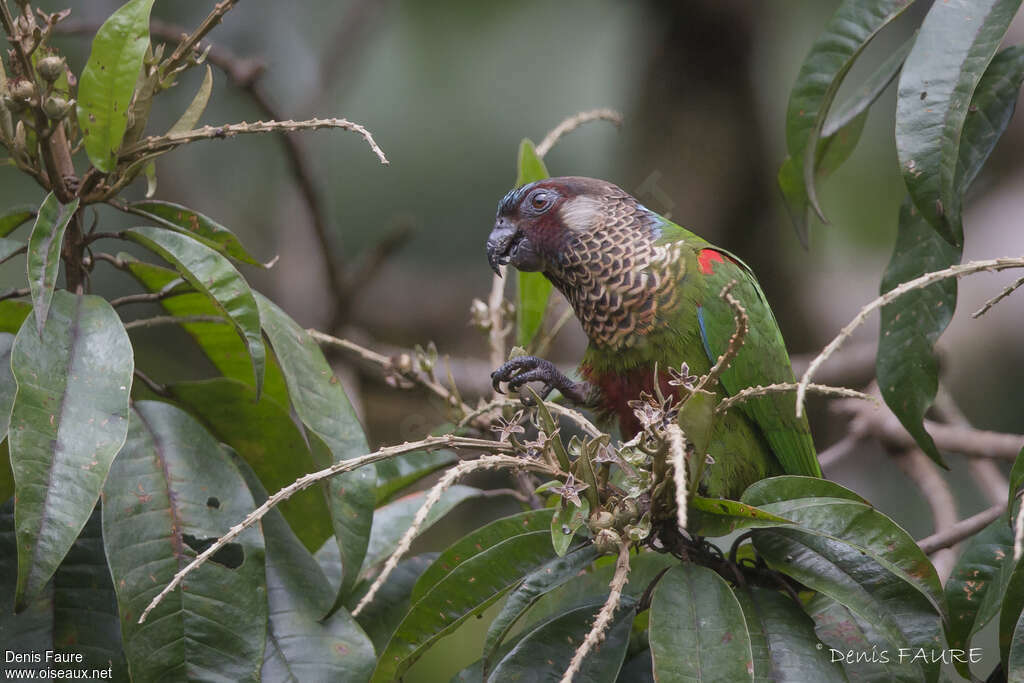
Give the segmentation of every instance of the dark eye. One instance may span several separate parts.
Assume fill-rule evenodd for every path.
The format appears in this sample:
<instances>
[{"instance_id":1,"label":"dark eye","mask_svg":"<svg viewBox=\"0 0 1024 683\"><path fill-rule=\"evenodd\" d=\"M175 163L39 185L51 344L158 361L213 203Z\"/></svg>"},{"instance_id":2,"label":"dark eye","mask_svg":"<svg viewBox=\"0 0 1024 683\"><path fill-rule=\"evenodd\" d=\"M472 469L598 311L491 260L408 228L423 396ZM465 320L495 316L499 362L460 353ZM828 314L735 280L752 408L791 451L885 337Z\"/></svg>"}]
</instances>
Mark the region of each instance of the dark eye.
<instances>
[{"instance_id":1,"label":"dark eye","mask_svg":"<svg viewBox=\"0 0 1024 683\"><path fill-rule=\"evenodd\" d=\"M540 191L532 194L529 199L531 207L536 211L540 212L545 210L551 206L552 202L552 197L548 192Z\"/></svg>"}]
</instances>

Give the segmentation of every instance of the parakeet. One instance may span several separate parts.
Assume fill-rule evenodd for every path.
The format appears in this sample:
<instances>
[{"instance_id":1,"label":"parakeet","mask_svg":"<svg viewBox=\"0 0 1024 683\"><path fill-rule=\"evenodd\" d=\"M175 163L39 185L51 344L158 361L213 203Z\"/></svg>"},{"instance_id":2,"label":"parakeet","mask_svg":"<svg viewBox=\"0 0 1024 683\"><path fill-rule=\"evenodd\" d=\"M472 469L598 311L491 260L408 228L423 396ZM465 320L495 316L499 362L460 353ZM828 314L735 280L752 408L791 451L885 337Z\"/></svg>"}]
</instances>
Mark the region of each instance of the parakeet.
<instances>
[{"instance_id":1,"label":"parakeet","mask_svg":"<svg viewBox=\"0 0 1024 683\"><path fill-rule=\"evenodd\" d=\"M541 271L569 301L589 340L580 368L583 382L573 382L548 361L534 357L517 357L491 374L496 388L504 381L514 391L527 382L544 382L546 393L555 387L572 402L589 406L606 419L617 419L624 439L636 434L641 427L630 403L653 389L655 366L664 395L678 392L669 382L669 370L687 364L692 374L703 375L726 349L735 326L732 308L719 296L724 286L735 279L732 292L749 315L749 331L736 359L722 375L718 392L720 399L751 386L795 381L791 365L777 322L751 269L735 256L641 205L636 199L612 183L585 177L552 177L510 191L499 203L495 226L486 243L491 267L508 264L522 271ZM707 495L735 498L753 481L781 473L822 476L806 417L796 418L792 392L762 396L729 410L714 424L708 447L711 465L705 468L701 489Z\"/></svg>"}]
</instances>

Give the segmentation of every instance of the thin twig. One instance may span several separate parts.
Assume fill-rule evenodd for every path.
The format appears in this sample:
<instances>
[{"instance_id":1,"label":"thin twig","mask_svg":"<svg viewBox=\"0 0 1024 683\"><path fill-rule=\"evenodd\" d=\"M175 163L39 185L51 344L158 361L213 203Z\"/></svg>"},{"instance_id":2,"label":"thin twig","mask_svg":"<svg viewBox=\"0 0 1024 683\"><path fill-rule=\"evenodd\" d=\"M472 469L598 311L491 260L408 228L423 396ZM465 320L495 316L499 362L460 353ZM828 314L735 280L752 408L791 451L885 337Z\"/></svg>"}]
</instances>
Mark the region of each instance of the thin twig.
<instances>
[{"instance_id":1,"label":"thin twig","mask_svg":"<svg viewBox=\"0 0 1024 683\"><path fill-rule=\"evenodd\" d=\"M611 624L615 612L619 607L623 590L628 580L630 568L629 551L629 544L625 542L620 544L613 577L609 585L609 595L597 616L592 627L585 638L575 652L569 666L563 675L560 683L572 683L574 677L578 674L587 655L604 640L605 634Z\"/></svg>"},{"instance_id":2,"label":"thin twig","mask_svg":"<svg viewBox=\"0 0 1024 683\"><path fill-rule=\"evenodd\" d=\"M799 385L795 383L780 383L764 386L760 385L746 388L729 397L722 400L716 408L716 412L723 413L735 405L749 400L753 398L774 393L785 393L795 391ZM877 402L876 398L868 394L853 389L817 384L812 384L807 387L812 392L836 397L865 400L873 402Z\"/></svg>"},{"instance_id":3,"label":"thin twig","mask_svg":"<svg viewBox=\"0 0 1024 683\"><path fill-rule=\"evenodd\" d=\"M280 503L317 482L383 460L414 451L432 451L444 448L458 448L510 453L513 447L506 443L448 435L428 437L420 441L385 447L366 455L339 462L325 469L305 475L267 498L264 502L178 572L172 579L148 605L139 618L138 623L143 623L150 612L171 592L179 585L186 576L204 563L222 547L236 538L246 529L255 524L272 509Z\"/></svg>"},{"instance_id":4,"label":"thin twig","mask_svg":"<svg viewBox=\"0 0 1024 683\"><path fill-rule=\"evenodd\" d=\"M440 500L444 492L463 476L473 471L498 468L527 468L545 472L551 475L563 474L541 461L525 459L507 455L484 455L474 460L464 461L448 470L445 474L430 490L410 525L370 587L351 613L353 617L358 616L367 605L371 603L379 589L387 580L409 548L425 522L430 511ZM493 444L499 442L486 442Z\"/></svg>"},{"instance_id":5,"label":"thin twig","mask_svg":"<svg viewBox=\"0 0 1024 683\"><path fill-rule=\"evenodd\" d=\"M688 497L686 477L687 473L685 460L686 440L681 428L676 423L670 423L666 429L666 438L669 451L669 458L673 471L673 478L675 485L675 493L677 513L677 525L681 531L685 531L687 527L687 515Z\"/></svg>"},{"instance_id":6,"label":"thin twig","mask_svg":"<svg viewBox=\"0 0 1024 683\"><path fill-rule=\"evenodd\" d=\"M895 456L895 460L901 469L916 486L927 502L932 516L934 533L940 533L954 526L958 521L956 501L949 484L940 472L938 466L918 448L912 448ZM956 563L957 553L951 547L935 551L932 560L942 583L949 577Z\"/></svg>"},{"instance_id":7,"label":"thin twig","mask_svg":"<svg viewBox=\"0 0 1024 683\"><path fill-rule=\"evenodd\" d=\"M0 301L27 296L31 293L29 288L16 288L7 291L7 292L0 294Z\"/></svg>"},{"instance_id":8,"label":"thin twig","mask_svg":"<svg viewBox=\"0 0 1024 683\"><path fill-rule=\"evenodd\" d=\"M992 506L951 526L942 532L934 534L918 541L918 546L927 554L931 554L941 549L950 547L977 533L1001 516L1006 510L1006 501L1000 504Z\"/></svg>"},{"instance_id":9,"label":"thin twig","mask_svg":"<svg viewBox=\"0 0 1024 683\"><path fill-rule=\"evenodd\" d=\"M153 380L136 367L133 372L135 378L141 381L155 394L162 397L167 398L171 397L172 395L165 385L163 385Z\"/></svg>"},{"instance_id":10,"label":"thin twig","mask_svg":"<svg viewBox=\"0 0 1024 683\"><path fill-rule=\"evenodd\" d=\"M608 108L601 108L588 111L580 112L565 119L547 134L543 140L535 148L536 155L542 159L563 136L575 130L584 124L591 121L602 120L610 121L617 127L621 126L623 118L621 113Z\"/></svg>"},{"instance_id":11,"label":"thin twig","mask_svg":"<svg viewBox=\"0 0 1024 683\"><path fill-rule=\"evenodd\" d=\"M489 354L491 369L497 368L506 361L505 338L508 332L505 324L502 307L504 299L505 280L504 276L507 272L506 266L498 266L499 272L494 275L488 302L488 307L490 318L490 327L488 339L490 354ZM499 392L496 388L494 392L496 396Z\"/></svg>"},{"instance_id":12,"label":"thin twig","mask_svg":"<svg viewBox=\"0 0 1024 683\"><path fill-rule=\"evenodd\" d=\"M998 271L1007 269L1024 267L1024 258L998 258L972 262L925 274L898 286L866 305L812 361L798 383L796 403L796 415L801 418L807 389L816 371L843 343L871 312L893 301L908 292L925 287L948 278L957 278L983 271Z\"/></svg>"},{"instance_id":13,"label":"thin twig","mask_svg":"<svg viewBox=\"0 0 1024 683\"><path fill-rule=\"evenodd\" d=\"M985 302L983 306L972 314L972 318L977 318L983 315L994 306L1007 297L1017 289L1024 285L1024 277L1021 277L998 294Z\"/></svg>"},{"instance_id":14,"label":"thin twig","mask_svg":"<svg viewBox=\"0 0 1024 683\"><path fill-rule=\"evenodd\" d=\"M239 0L223 0L217 3L208 15L192 33L182 39L171 55L160 65L161 71L164 76L168 75L183 65L192 55L200 41L214 28L222 21L224 15L234 7Z\"/></svg>"},{"instance_id":15,"label":"thin twig","mask_svg":"<svg viewBox=\"0 0 1024 683\"><path fill-rule=\"evenodd\" d=\"M199 315L179 316L167 315L133 320L124 324L126 330L176 324L183 325L195 323L226 323L229 321L222 316L212 315Z\"/></svg>"},{"instance_id":16,"label":"thin twig","mask_svg":"<svg viewBox=\"0 0 1024 683\"><path fill-rule=\"evenodd\" d=\"M16 249L6 256L0 260L0 264L4 263L18 255L26 253L27 249L27 245L24 245Z\"/></svg>"},{"instance_id":17,"label":"thin twig","mask_svg":"<svg viewBox=\"0 0 1024 683\"><path fill-rule=\"evenodd\" d=\"M115 308L128 304L156 302L173 295L176 288L184 284L183 278L176 278L166 284L162 289L156 292L128 295L111 300L110 305Z\"/></svg>"}]
</instances>

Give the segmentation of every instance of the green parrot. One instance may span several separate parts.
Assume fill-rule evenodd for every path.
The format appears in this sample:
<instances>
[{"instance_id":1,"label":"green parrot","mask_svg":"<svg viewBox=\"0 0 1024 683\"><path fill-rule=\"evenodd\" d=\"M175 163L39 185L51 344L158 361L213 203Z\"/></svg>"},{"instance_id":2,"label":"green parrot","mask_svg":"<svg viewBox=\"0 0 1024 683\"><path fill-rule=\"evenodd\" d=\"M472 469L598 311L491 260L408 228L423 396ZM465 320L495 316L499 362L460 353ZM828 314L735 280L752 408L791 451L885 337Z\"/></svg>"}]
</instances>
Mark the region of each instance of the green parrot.
<instances>
[{"instance_id":1,"label":"green parrot","mask_svg":"<svg viewBox=\"0 0 1024 683\"><path fill-rule=\"evenodd\" d=\"M513 392L527 382L544 382L544 395L556 388L570 401L594 409L604 420L617 420L623 437L629 438L640 430L640 423L629 403L653 389L655 366L664 395L677 392L668 371L686 364L691 372L702 376L726 349L735 326L732 308L719 296L724 286L735 279L732 292L749 315L749 331L735 361L722 374L718 392L720 399L751 386L795 381L791 365L777 322L751 269L735 256L641 205L636 199L610 182L584 177L552 177L510 191L499 203L495 226L486 243L491 267L509 264L522 271L540 271L566 296L590 341L579 369L584 382L573 382L548 361L530 356L514 358L491 374L496 390L504 381ZM756 398L726 412L714 423L707 448L711 460L699 488L706 495L737 498L751 482L783 473L821 477L821 471L806 418L795 417L795 397L791 391Z\"/></svg>"}]
</instances>

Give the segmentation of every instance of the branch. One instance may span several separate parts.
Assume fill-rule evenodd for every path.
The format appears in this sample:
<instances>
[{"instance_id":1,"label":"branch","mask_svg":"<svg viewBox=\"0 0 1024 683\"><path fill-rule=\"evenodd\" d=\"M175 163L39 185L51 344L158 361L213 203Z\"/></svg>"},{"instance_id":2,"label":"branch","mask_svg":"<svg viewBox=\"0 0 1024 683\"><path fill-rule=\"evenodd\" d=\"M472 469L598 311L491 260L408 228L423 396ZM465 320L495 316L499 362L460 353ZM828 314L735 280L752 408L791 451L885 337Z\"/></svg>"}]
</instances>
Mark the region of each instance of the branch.
<instances>
[{"instance_id":1,"label":"branch","mask_svg":"<svg viewBox=\"0 0 1024 683\"><path fill-rule=\"evenodd\" d=\"M716 413L723 413L736 405L757 397L775 393L783 393L795 391L799 385L795 383L780 383L764 386L760 385L748 387L721 401L716 408ZM813 392L836 397L865 400L877 403L877 399L869 394L843 387L839 387L817 384L810 384L807 388Z\"/></svg>"},{"instance_id":2,"label":"branch","mask_svg":"<svg viewBox=\"0 0 1024 683\"><path fill-rule=\"evenodd\" d=\"M176 574L172 579L150 603L141 614L138 623L143 623L150 612L192 572L204 563L221 548L241 534L244 530L255 524L273 508L296 493L301 491L324 479L399 455L416 451L432 451L444 448L460 448L507 452L512 452L512 445L488 440L445 435L426 438L420 441L385 447L369 454L336 463L325 469L305 475L267 498L265 502L244 518Z\"/></svg>"},{"instance_id":3,"label":"branch","mask_svg":"<svg viewBox=\"0 0 1024 683\"><path fill-rule=\"evenodd\" d=\"M1021 277L998 294L986 301L982 307L972 314L972 318L977 318L983 315L994 306L1012 293L1024 284L1024 277Z\"/></svg>"},{"instance_id":4,"label":"branch","mask_svg":"<svg viewBox=\"0 0 1024 683\"><path fill-rule=\"evenodd\" d=\"M681 429L678 424L670 423L666 429L666 433L670 459L670 463L673 469L673 478L675 485L675 495L677 511L677 524L680 530L685 531L687 527L687 505L688 505L685 458L686 446L686 440Z\"/></svg>"},{"instance_id":5,"label":"branch","mask_svg":"<svg viewBox=\"0 0 1024 683\"><path fill-rule=\"evenodd\" d=\"M630 569L629 552L629 544L625 542L620 545L612 579L609 585L610 592L593 625L584 640L576 650L568 668L561 679L561 683L571 683L581 667L587 655L604 640L605 634L609 627L615 612L619 606L624 587L627 582Z\"/></svg>"},{"instance_id":6,"label":"branch","mask_svg":"<svg viewBox=\"0 0 1024 683\"><path fill-rule=\"evenodd\" d=\"M502 365L507 359L505 347L505 338L509 331L506 327L502 311L505 283L504 276L508 269L504 266L498 266L499 273L495 274L492 280L492 285L488 301L488 309L490 317L490 327L488 339L490 353L489 357L491 369L495 369ZM495 396L499 393L497 389L494 389Z\"/></svg>"},{"instance_id":7,"label":"branch","mask_svg":"<svg viewBox=\"0 0 1024 683\"><path fill-rule=\"evenodd\" d=\"M565 119L549 132L541 142L535 148L536 155L542 159L563 136L575 130L585 123L598 120L610 121L617 127L621 126L623 118L621 113L608 108L602 108L593 110L580 112Z\"/></svg>"},{"instance_id":8,"label":"branch","mask_svg":"<svg viewBox=\"0 0 1024 683\"><path fill-rule=\"evenodd\" d=\"M161 75L165 77L183 65L191 56L196 49L199 42L222 21L224 15L234 7L239 0L223 0L217 3L208 15L192 33L183 38L174 51L160 66Z\"/></svg>"},{"instance_id":9,"label":"branch","mask_svg":"<svg viewBox=\"0 0 1024 683\"><path fill-rule=\"evenodd\" d=\"M937 465L933 462L918 448L913 448L895 456L895 460L901 469L914 483L928 503L933 521L933 529L936 534L946 531L954 526L958 520L955 498L946 479L942 476ZM956 564L957 554L954 550L947 548L935 551L932 561L943 585Z\"/></svg>"},{"instance_id":10,"label":"branch","mask_svg":"<svg viewBox=\"0 0 1024 683\"><path fill-rule=\"evenodd\" d=\"M180 316L166 315L134 320L123 324L126 330L176 324L182 325L194 323L227 323L228 321L223 317L215 315L200 315Z\"/></svg>"},{"instance_id":11,"label":"branch","mask_svg":"<svg viewBox=\"0 0 1024 683\"><path fill-rule=\"evenodd\" d=\"M174 290L185 282L180 276L169 282L160 290L156 292L128 295L110 300L110 306L116 308L127 304L138 303L157 302L174 294Z\"/></svg>"},{"instance_id":12,"label":"branch","mask_svg":"<svg viewBox=\"0 0 1024 683\"><path fill-rule=\"evenodd\" d=\"M281 121L258 121L254 123L245 122L218 126L207 126L186 132L145 138L121 151L119 161L136 161L131 157L148 155L168 151L182 145L200 140L229 138L242 134L254 134L272 132L290 132L328 128L338 128L355 132L362 136L383 165L388 165L389 162L369 131L364 127L344 119L335 118L315 119L300 121L289 120Z\"/></svg>"},{"instance_id":13,"label":"branch","mask_svg":"<svg viewBox=\"0 0 1024 683\"><path fill-rule=\"evenodd\" d=\"M929 273L897 286L893 289L866 305L812 361L798 383L796 403L796 417L802 417L807 388L818 368L834 353L871 312L891 302L910 291L926 287L936 282L953 277L957 278L982 271L998 271L1006 269L1024 267L1024 258L1000 258L973 262Z\"/></svg>"},{"instance_id":14,"label":"branch","mask_svg":"<svg viewBox=\"0 0 1024 683\"><path fill-rule=\"evenodd\" d=\"M27 249L27 245L23 245L22 247L16 249L6 256L0 260L0 265L15 257L22 254L26 253Z\"/></svg>"},{"instance_id":15,"label":"branch","mask_svg":"<svg viewBox=\"0 0 1024 683\"><path fill-rule=\"evenodd\" d=\"M979 532L989 524L1000 517L1006 510L1006 502L993 506L957 523L940 533L933 534L917 542L918 546L927 554L931 554L941 549L950 547Z\"/></svg>"},{"instance_id":16,"label":"branch","mask_svg":"<svg viewBox=\"0 0 1024 683\"><path fill-rule=\"evenodd\" d=\"M27 296L31 293L29 288L16 288L0 294L0 301Z\"/></svg>"}]
</instances>

